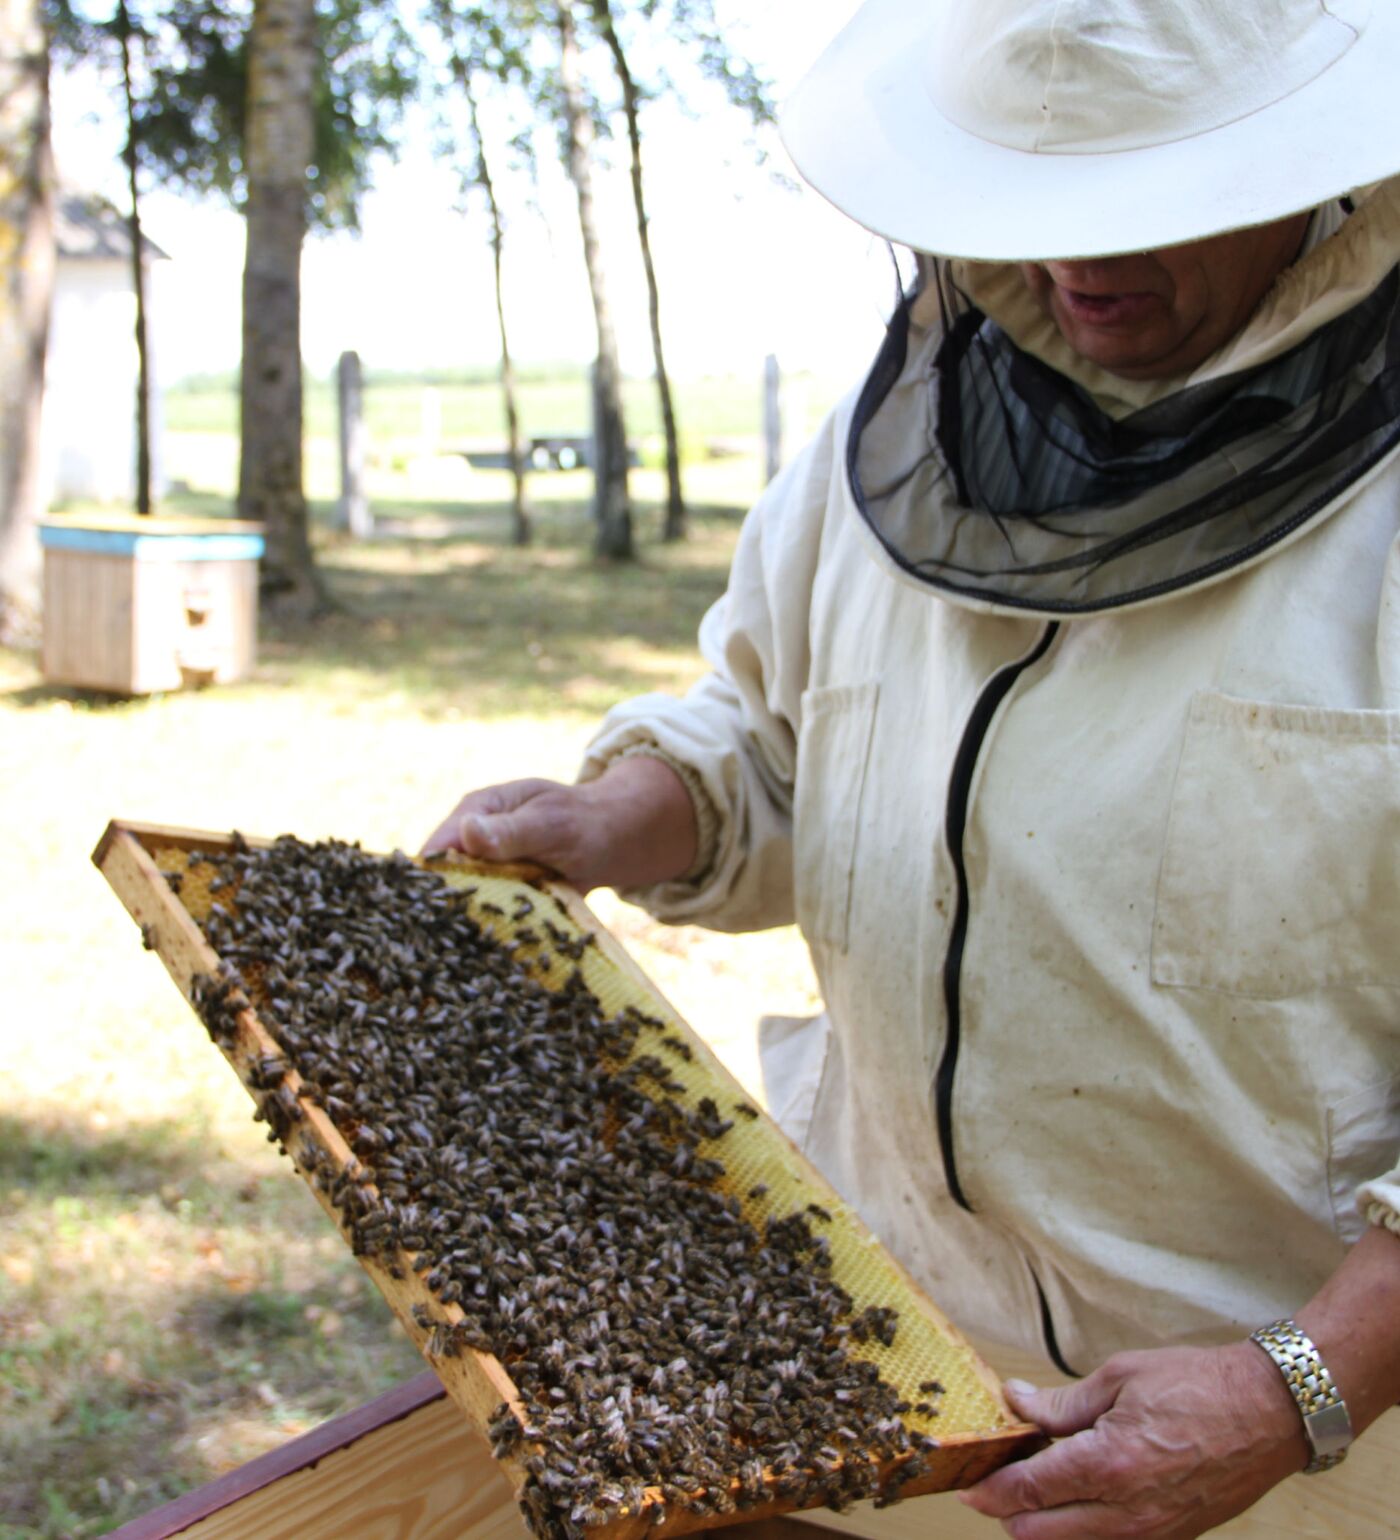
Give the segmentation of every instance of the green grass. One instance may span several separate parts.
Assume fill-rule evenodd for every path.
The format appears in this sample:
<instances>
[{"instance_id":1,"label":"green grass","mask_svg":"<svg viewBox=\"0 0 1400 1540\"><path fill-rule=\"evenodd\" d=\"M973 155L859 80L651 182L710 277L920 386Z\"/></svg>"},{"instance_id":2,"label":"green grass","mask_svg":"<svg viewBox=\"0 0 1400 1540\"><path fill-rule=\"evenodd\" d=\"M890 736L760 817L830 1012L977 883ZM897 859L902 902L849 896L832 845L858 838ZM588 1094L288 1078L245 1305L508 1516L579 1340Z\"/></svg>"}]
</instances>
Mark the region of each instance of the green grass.
<instances>
[{"instance_id":1,"label":"green grass","mask_svg":"<svg viewBox=\"0 0 1400 1540\"><path fill-rule=\"evenodd\" d=\"M640 689L684 690L700 673L693 628L722 585L743 509L757 485L752 462L697 467L688 481L696 508L693 538L675 547L656 542L658 477L638 475L640 562L607 568L592 561L582 476L536 479L538 544L522 552L507 546L503 480L436 463L376 471L372 490L383 533L359 546L318 527L318 556L344 611L317 627L264 629L256 676L226 689L125 701L46 686L32 653L0 650L0 779L5 787L0 894L1 1060L6 1099L0 1114L0 1540L87 1540L417 1373L419 1360L309 1195L267 1143L243 1092L88 859L109 816L210 828L358 837L371 849L414 848L464 789L524 773L569 778L601 710ZM739 938L661 926L603 892L594 907L657 982L752 1087L756 1079L752 1025L760 1010L799 1014L815 1003L804 954L791 931ZM172 501L175 510L228 513L232 444L216 435L184 435L169 447L190 490ZM325 513L327 467L313 452L311 483Z\"/></svg>"},{"instance_id":2,"label":"green grass","mask_svg":"<svg viewBox=\"0 0 1400 1540\"><path fill-rule=\"evenodd\" d=\"M757 369L752 377L712 377L683 382L676 389L676 411L683 441L692 457L702 456L709 441L759 436L762 431L762 381ZM519 407L525 434L585 434L591 421L587 377L582 372L574 377L524 381L519 388ZM505 421L500 388L493 382L466 382L435 385L443 441L504 439ZM419 439L423 432L424 385L398 377L377 380L371 375L366 380L364 403L366 425L373 444ZM228 382L206 381L168 390L164 399L167 429L177 433L234 433L237 419L237 394ZM658 397L652 380L630 378L624 382L624 406L633 443L657 439L661 432ZM835 398L834 388L804 376L790 382L790 401L802 420L791 425L792 433L804 437ZM336 387L329 381L314 379L307 382L305 402L307 436L330 439L337 433Z\"/></svg>"},{"instance_id":3,"label":"green grass","mask_svg":"<svg viewBox=\"0 0 1400 1540\"><path fill-rule=\"evenodd\" d=\"M241 1138L233 1149L209 1140L204 1120L183 1116L94 1127L91 1116L32 1108L0 1119L0 1238L0 1507L17 1535L93 1536L292 1435L416 1369L415 1355L401 1335L386 1329L383 1304L325 1228L309 1195L278 1174L275 1160Z\"/></svg>"}]
</instances>

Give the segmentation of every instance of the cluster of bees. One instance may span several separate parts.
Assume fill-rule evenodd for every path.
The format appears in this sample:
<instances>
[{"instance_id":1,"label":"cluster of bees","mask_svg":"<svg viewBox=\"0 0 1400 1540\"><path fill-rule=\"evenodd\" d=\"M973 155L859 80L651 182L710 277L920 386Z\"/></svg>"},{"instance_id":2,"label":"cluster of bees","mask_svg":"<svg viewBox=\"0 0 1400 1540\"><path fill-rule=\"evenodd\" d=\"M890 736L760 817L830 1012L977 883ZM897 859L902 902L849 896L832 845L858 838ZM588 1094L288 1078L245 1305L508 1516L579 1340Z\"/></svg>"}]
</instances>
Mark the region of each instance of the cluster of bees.
<instances>
[{"instance_id":1,"label":"cluster of bees","mask_svg":"<svg viewBox=\"0 0 1400 1540\"><path fill-rule=\"evenodd\" d=\"M524 967L521 950L476 921L461 893L401 855L383 859L338 842L310 846L286 837L269 848L192 857L216 867L206 932L226 971L200 981L195 1002L213 1037L228 1044L250 996L287 1057L263 1056L249 1071L272 1137L286 1141L302 1109L284 1081L290 1065L345 1137L357 1158L339 1170L304 1136L295 1149L335 1204L357 1251L420 1273L441 1307L414 1311L432 1353L492 1352L518 1387L520 1407L500 1406L489 1428L495 1453L524 1467L521 1506L534 1532L551 1540L574 1540L586 1530L641 1511L658 1523L674 1505L719 1514L777 1499L842 1506L861 1496L888 1502L925 1469L933 1440L905 1425L909 1405L852 1346L895 1338L896 1312L877 1305L860 1310L833 1277L823 1208L757 1220L720 1181L732 1110L685 1097L672 1065L690 1051L665 1023L633 1008L607 1015L576 966L584 941L560 930L576 965L564 984L548 989ZM933 1414L941 1387L929 1382L918 1411Z\"/></svg>"}]
</instances>

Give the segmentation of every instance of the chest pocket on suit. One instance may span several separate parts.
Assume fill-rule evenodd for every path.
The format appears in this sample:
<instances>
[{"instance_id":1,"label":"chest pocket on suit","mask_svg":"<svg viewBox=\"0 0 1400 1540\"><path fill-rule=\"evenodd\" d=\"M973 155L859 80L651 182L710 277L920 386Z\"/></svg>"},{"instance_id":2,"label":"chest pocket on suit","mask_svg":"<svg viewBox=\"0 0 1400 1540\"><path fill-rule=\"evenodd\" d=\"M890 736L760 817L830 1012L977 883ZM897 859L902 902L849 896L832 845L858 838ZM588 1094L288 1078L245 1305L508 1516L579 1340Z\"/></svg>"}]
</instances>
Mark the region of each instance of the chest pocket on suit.
<instances>
[{"instance_id":1,"label":"chest pocket on suit","mask_svg":"<svg viewBox=\"0 0 1400 1540\"><path fill-rule=\"evenodd\" d=\"M809 689L803 694L794 799L795 897L798 924L808 941L845 951L849 945L851 894L862 795L867 774L879 687L875 681L863 684Z\"/></svg>"},{"instance_id":2,"label":"chest pocket on suit","mask_svg":"<svg viewBox=\"0 0 1400 1540\"><path fill-rule=\"evenodd\" d=\"M1281 998L1321 988L1378 985L1400 988L1400 713L1256 703L1206 691L1193 697L1172 802L1154 919L1150 969L1157 985L1213 989L1258 998Z\"/></svg>"}]
</instances>

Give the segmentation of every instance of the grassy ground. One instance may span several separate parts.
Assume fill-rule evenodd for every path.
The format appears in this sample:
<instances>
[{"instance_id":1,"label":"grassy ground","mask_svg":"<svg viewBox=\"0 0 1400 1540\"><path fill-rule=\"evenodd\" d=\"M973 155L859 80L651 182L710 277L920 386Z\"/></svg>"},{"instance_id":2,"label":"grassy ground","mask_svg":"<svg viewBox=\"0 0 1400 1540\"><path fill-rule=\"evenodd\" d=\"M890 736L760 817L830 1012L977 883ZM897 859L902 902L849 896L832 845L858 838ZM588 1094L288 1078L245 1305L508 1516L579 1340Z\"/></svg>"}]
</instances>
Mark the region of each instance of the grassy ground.
<instances>
[{"instance_id":1,"label":"grassy ground","mask_svg":"<svg viewBox=\"0 0 1400 1540\"><path fill-rule=\"evenodd\" d=\"M7 982L0 1045L0 1540L94 1536L412 1375L419 1361L308 1195L266 1144L243 1093L87 858L110 815L221 829L360 837L370 848L413 847L465 787L528 772L568 778L599 711L636 690L681 690L698 674L694 624L721 586L754 467L698 471L689 493L704 507L685 546L656 545L654 508L643 511L643 560L631 569L601 570L589 560L581 480L540 479L539 544L523 553L505 546L500 479L476 477L464 493L458 468L434 464L381 475L374 488L385 533L361 547L322 534L320 556L346 612L312 630L265 633L256 678L228 689L123 703L45 687L33 655L0 651L0 849L0 976ZM753 1083L753 1025L759 1011L800 1012L814 1005L804 954L790 931L736 939L658 926L606 893L595 906L671 998ZM176 510L227 508L225 473L193 436L172 446L190 487Z\"/></svg>"}]
</instances>

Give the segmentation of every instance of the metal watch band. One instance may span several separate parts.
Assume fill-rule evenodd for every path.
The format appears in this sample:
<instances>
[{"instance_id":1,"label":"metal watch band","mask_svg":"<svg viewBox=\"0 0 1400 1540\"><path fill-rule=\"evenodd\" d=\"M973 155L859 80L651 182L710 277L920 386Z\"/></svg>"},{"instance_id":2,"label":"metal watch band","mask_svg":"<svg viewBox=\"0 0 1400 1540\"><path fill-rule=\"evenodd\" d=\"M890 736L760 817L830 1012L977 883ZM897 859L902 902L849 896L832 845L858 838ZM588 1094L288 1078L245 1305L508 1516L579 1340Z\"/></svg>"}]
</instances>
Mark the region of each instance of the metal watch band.
<instances>
[{"instance_id":1,"label":"metal watch band","mask_svg":"<svg viewBox=\"0 0 1400 1540\"><path fill-rule=\"evenodd\" d=\"M1274 1361L1299 1409L1313 1455L1303 1474L1313 1474L1335 1467L1343 1460L1354 1435L1347 1407L1311 1339L1292 1320L1284 1319L1252 1332L1251 1339Z\"/></svg>"}]
</instances>

